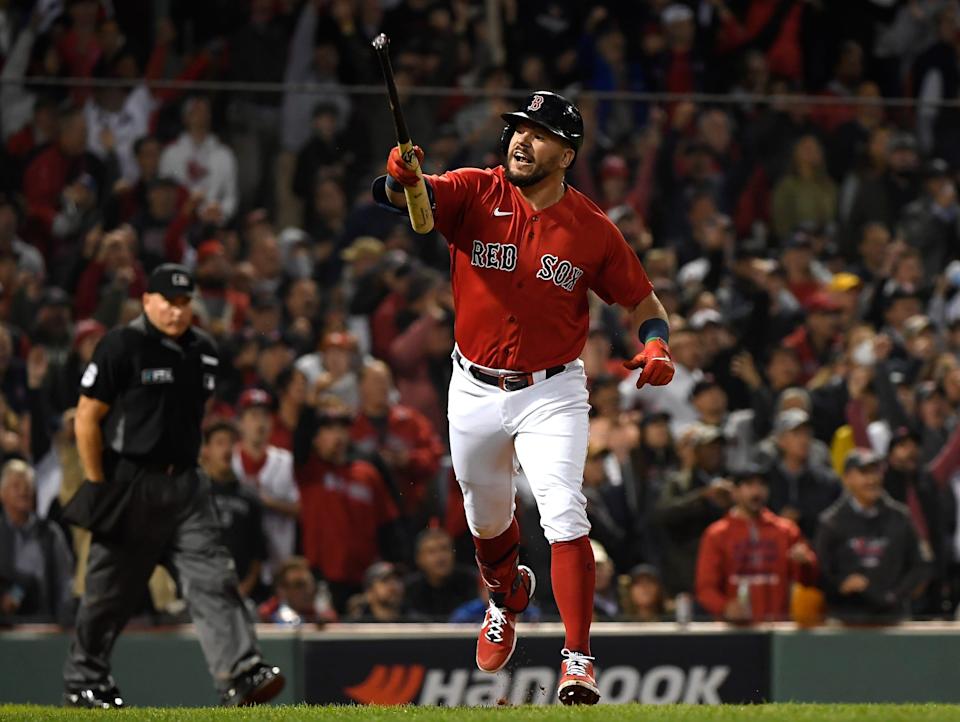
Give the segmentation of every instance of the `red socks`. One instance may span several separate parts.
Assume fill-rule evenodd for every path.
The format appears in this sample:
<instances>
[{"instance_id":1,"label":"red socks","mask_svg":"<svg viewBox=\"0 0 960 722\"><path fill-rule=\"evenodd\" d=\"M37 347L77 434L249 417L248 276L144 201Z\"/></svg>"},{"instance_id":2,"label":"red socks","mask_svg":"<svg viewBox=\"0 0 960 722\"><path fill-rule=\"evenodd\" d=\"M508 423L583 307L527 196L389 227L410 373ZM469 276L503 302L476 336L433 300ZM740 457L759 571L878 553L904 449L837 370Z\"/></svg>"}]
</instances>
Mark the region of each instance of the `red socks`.
<instances>
[{"instance_id":1,"label":"red socks","mask_svg":"<svg viewBox=\"0 0 960 722\"><path fill-rule=\"evenodd\" d=\"M551 545L551 574L554 597L565 628L565 645L567 649L589 655L590 651L589 633L592 620L595 583L595 569L593 551L588 539L584 536L570 541L558 542Z\"/></svg>"},{"instance_id":2,"label":"red socks","mask_svg":"<svg viewBox=\"0 0 960 722\"><path fill-rule=\"evenodd\" d=\"M518 524L515 517L508 528L496 537L488 539L474 538L477 562L483 580L496 604L520 610L526 606L526 602L517 604L519 600L512 598L519 586L518 566L520 534Z\"/></svg>"}]
</instances>

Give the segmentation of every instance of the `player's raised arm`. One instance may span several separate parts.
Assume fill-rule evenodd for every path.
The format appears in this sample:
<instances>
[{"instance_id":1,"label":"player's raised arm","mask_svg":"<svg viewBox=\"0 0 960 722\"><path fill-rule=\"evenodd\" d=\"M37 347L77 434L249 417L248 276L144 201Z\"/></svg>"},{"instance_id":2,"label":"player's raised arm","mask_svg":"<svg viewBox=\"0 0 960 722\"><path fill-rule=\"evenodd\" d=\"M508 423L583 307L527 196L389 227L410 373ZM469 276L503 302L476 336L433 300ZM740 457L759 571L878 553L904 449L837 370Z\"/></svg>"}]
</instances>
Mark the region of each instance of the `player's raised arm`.
<instances>
[{"instance_id":1,"label":"player's raised arm","mask_svg":"<svg viewBox=\"0 0 960 722\"><path fill-rule=\"evenodd\" d=\"M637 323L640 341L644 344L642 350L632 359L622 364L629 369L643 369L637 381L637 389L646 384L657 386L667 385L673 378L675 369L668 346L669 336L668 314L653 291L652 292L631 310L632 320Z\"/></svg>"}]
</instances>

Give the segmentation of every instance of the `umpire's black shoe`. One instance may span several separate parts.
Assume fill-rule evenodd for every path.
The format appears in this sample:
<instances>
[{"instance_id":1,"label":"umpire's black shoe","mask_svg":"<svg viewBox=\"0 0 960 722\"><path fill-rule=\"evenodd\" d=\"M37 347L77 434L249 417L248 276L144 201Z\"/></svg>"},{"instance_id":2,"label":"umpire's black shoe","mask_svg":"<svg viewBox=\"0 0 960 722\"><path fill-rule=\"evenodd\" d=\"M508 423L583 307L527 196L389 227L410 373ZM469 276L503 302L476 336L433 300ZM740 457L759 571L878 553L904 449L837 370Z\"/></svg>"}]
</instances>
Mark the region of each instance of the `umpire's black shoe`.
<instances>
[{"instance_id":1,"label":"umpire's black shoe","mask_svg":"<svg viewBox=\"0 0 960 722\"><path fill-rule=\"evenodd\" d=\"M232 685L221 697L221 703L225 706L246 706L262 704L268 702L278 695L284 688L285 680L278 667L260 664L234 679Z\"/></svg>"},{"instance_id":2,"label":"umpire's black shoe","mask_svg":"<svg viewBox=\"0 0 960 722\"><path fill-rule=\"evenodd\" d=\"M120 691L116 686L97 686L80 689L67 689L64 693L63 706L96 709L117 709L125 707Z\"/></svg>"}]
</instances>

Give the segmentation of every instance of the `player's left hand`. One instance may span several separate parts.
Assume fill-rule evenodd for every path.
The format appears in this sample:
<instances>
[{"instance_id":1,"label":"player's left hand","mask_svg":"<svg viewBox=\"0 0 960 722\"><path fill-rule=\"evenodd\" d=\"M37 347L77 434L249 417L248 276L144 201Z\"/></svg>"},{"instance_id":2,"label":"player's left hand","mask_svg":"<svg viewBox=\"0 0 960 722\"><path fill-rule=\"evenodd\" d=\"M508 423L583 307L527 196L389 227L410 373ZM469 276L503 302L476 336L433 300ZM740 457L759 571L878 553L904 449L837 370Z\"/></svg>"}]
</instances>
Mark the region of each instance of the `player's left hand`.
<instances>
[{"instance_id":1,"label":"player's left hand","mask_svg":"<svg viewBox=\"0 0 960 722\"><path fill-rule=\"evenodd\" d=\"M632 359L623 363L624 367L630 370L643 369L636 383L638 389L646 384L661 386L668 384L674 377L675 369L669 349L665 342L658 338L649 341L645 344L641 352Z\"/></svg>"}]
</instances>

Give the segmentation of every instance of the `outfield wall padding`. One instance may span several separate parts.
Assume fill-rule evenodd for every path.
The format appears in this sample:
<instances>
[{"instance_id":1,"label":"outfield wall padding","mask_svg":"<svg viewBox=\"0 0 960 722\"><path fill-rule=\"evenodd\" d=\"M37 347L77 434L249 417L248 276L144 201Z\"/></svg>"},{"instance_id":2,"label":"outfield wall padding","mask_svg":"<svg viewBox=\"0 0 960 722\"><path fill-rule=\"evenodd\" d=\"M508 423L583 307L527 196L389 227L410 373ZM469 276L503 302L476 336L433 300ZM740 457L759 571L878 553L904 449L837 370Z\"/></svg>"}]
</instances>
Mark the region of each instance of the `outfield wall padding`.
<instances>
[{"instance_id":1,"label":"outfield wall padding","mask_svg":"<svg viewBox=\"0 0 960 722\"><path fill-rule=\"evenodd\" d=\"M856 702L960 702L956 660L960 641L960 626L914 624L886 630L834 630L799 631L781 624L748 631L719 624L695 624L682 629L672 624L597 624L594 628L594 651L598 658L600 688L606 701L655 703ZM322 630L258 627L265 658L283 668L289 682L278 702L412 704L441 705L552 704L563 638L560 624L522 626L514 660L505 672L490 676L474 669L475 629L461 625L343 625ZM188 626L175 629L125 632L114 653L114 674L128 702L138 706L199 706L215 704L217 700L193 629ZM70 636L55 629L32 627L0 632L0 703L60 704L61 669Z\"/></svg>"}]
</instances>

